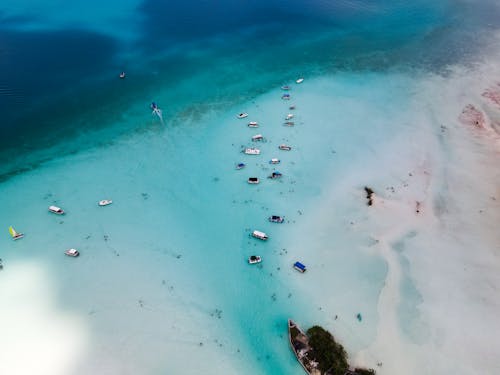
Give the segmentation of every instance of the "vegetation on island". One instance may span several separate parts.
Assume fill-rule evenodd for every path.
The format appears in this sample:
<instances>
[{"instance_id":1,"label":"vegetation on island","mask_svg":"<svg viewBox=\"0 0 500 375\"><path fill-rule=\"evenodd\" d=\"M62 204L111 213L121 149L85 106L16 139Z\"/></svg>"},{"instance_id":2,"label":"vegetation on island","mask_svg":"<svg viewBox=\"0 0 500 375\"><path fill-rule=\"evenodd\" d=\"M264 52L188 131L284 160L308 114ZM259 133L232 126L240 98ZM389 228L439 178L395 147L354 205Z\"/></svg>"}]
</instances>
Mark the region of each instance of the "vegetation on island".
<instances>
[{"instance_id":1,"label":"vegetation on island","mask_svg":"<svg viewBox=\"0 0 500 375\"><path fill-rule=\"evenodd\" d=\"M318 363L318 368L323 374L327 373L333 375L344 375L349 367L347 360L347 354L342 345L337 343L331 333L318 326L314 326L307 330L307 334L309 338L309 344L311 348L311 352L310 356Z\"/></svg>"},{"instance_id":2,"label":"vegetation on island","mask_svg":"<svg viewBox=\"0 0 500 375\"><path fill-rule=\"evenodd\" d=\"M372 369L356 368L353 372L349 370L349 365L347 359L347 354L343 346L336 342L332 334L328 331L319 326L314 326L307 330L307 334L309 339L309 345L311 349L309 353L310 358L313 358L318 364L318 368L322 374L329 375L343 375L347 374L360 375L376 375L375 371Z\"/></svg>"}]
</instances>

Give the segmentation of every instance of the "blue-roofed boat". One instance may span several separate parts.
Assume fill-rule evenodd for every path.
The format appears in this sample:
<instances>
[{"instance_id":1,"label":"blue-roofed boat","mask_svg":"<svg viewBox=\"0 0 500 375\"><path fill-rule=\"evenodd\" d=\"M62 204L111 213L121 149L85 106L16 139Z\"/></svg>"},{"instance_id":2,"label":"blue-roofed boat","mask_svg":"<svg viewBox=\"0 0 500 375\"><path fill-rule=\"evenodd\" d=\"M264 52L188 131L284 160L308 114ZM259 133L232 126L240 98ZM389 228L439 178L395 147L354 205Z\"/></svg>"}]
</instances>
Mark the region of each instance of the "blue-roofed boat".
<instances>
[{"instance_id":1,"label":"blue-roofed boat","mask_svg":"<svg viewBox=\"0 0 500 375\"><path fill-rule=\"evenodd\" d=\"M242 169L246 166L244 163L238 163L237 162L236 167L237 170Z\"/></svg>"},{"instance_id":2,"label":"blue-roofed boat","mask_svg":"<svg viewBox=\"0 0 500 375\"><path fill-rule=\"evenodd\" d=\"M284 100L290 100L290 94L286 94L288 93L284 94L283 94L281 98Z\"/></svg>"},{"instance_id":3,"label":"blue-roofed boat","mask_svg":"<svg viewBox=\"0 0 500 375\"><path fill-rule=\"evenodd\" d=\"M298 261L293 264L293 268L294 268L300 272L302 273L306 272L306 266L300 262L299 263Z\"/></svg>"},{"instance_id":4,"label":"blue-roofed boat","mask_svg":"<svg viewBox=\"0 0 500 375\"><path fill-rule=\"evenodd\" d=\"M282 177L282 173L277 171L273 172L272 171L271 175L268 176L268 178L273 179L278 179Z\"/></svg>"}]
</instances>

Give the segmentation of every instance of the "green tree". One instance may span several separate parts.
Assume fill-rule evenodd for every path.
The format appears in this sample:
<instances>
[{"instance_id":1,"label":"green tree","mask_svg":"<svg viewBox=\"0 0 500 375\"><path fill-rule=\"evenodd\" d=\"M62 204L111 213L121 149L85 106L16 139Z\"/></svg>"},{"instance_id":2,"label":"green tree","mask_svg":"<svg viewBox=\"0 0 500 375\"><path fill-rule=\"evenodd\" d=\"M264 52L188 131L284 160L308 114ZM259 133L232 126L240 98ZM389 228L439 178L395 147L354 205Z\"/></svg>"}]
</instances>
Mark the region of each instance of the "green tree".
<instances>
[{"instance_id":1,"label":"green tree","mask_svg":"<svg viewBox=\"0 0 500 375\"><path fill-rule=\"evenodd\" d=\"M338 344L330 333L321 327L317 326L312 326L307 332L309 339L309 345L312 347L310 356L319 363L318 367L322 373L327 373L334 375L343 375L348 369L347 354L342 345Z\"/></svg>"}]
</instances>

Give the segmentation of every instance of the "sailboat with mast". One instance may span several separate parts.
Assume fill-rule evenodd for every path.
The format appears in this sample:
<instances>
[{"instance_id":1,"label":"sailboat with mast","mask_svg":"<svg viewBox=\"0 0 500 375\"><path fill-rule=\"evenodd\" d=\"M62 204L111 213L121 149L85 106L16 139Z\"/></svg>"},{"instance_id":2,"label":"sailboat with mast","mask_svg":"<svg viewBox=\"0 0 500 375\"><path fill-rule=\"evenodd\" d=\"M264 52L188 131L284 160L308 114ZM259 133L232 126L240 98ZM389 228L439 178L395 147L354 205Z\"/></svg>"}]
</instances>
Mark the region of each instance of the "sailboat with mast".
<instances>
[{"instance_id":1,"label":"sailboat with mast","mask_svg":"<svg viewBox=\"0 0 500 375\"><path fill-rule=\"evenodd\" d=\"M13 240L16 240L24 237L24 234L22 233L17 232L11 225L9 228L9 232Z\"/></svg>"}]
</instances>

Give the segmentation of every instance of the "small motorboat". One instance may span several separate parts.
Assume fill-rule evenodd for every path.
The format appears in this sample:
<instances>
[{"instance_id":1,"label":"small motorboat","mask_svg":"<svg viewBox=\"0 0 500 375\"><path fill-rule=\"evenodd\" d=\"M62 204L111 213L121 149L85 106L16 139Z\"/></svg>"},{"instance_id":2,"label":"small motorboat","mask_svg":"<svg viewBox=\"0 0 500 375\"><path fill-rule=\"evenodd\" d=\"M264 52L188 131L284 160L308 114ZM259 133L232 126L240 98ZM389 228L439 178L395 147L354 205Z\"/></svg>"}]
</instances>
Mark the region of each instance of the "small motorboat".
<instances>
[{"instance_id":1,"label":"small motorboat","mask_svg":"<svg viewBox=\"0 0 500 375\"><path fill-rule=\"evenodd\" d=\"M296 83L299 84L303 82L304 80L304 78L300 78L296 80Z\"/></svg>"},{"instance_id":2,"label":"small motorboat","mask_svg":"<svg viewBox=\"0 0 500 375\"><path fill-rule=\"evenodd\" d=\"M251 264L256 264L261 262L262 260L260 256L256 255L251 255L248 259L248 263Z\"/></svg>"},{"instance_id":3,"label":"small motorboat","mask_svg":"<svg viewBox=\"0 0 500 375\"><path fill-rule=\"evenodd\" d=\"M64 210L59 207L52 205L48 207L48 209L49 211L58 215L62 215L65 214Z\"/></svg>"},{"instance_id":4,"label":"small motorboat","mask_svg":"<svg viewBox=\"0 0 500 375\"><path fill-rule=\"evenodd\" d=\"M25 234L17 232L11 225L9 228L9 232L13 240L17 240L23 238Z\"/></svg>"},{"instance_id":5,"label":"small motorboat","mask_svg":"<svg viewBox=\"0 0 500 375\"><path fill-rule=\"evenodd\" d=\"M72 257L78 257L80 255L79 251L73 248L72 248L70 249L69 249L65 251L65 255Z\"/></svg>"},{"instance_id":6,"label":"small motorboat","mask_svg":"<svg viewBox=\"0 0 500 375\"><path fill-rule=\"evenodd\" d=\"M123 71L119 74L119 78L122 79L124 79L126 77L126 73Z\"/></svg>"},{"instance_id":7,"label":"small motorboat","mask_svg":"<svg viewBox=\"0 0 500 375\"><path fill-rule=\"evenodd\" d=\"M258 239L263 240L268 240L268 235L263 232L256 230L255 229L252 233L252 236Z\"/></svg>"},{"instance_id":8,"label":"small motorboat","mask_svg":"<svg viewBox=\"0 0 500 375\"><path fill-rule=\"evenodd\" d=\"M284 218L283 216L281 216L273 215L269 217L268 220L273 223L283 223L285 219Z\"/></svg>"},{"instance_id":9,"label":"small motorboat","mask_svg":"<svg viewBox=\"0 0 500 375\"><path fill-rule=\"evenodd\" d=\"M111 200L102 200L98 202L98 205L101 206L106 206L112 204L113 201Z\"/></svg>"},{"instance_id":10,"label":"small motorboat","mask_svg":"<svg viewBox=\"0 0 500 375\"><path fill-rule=\"evenodd\" d=\"M290 94L283 94L281 98L284 100L290 100L291 96L290 98Z\"/></svg>"},{"instance_id":11,"label":"small motorboat","mask_svg":"<svg viewBox=\"0 0 500 375\"><path fill-rule=\"evenodd\" d=\"M268 176L268 178L273 179L278 179L282 177L282 173L281 173L277 171L273 172L272 171L271 175Z\"/></svg>"},{"instance_id":12,"label":"small motorboat","mask_svg":"<svg viewBox=\"0 0 500 375\"><path fill-rule=\"evenodd\" d=\"M246 148L244 151L245 154L252 155L258 155L260 154L260 150L256 148Z\"/></svg>"},{"instance_id":13,"label":"small motorboat","mask_svg":"<svg viewBox=\"0 0 500 375\"><path fill-rule=\"evenodd\" d=\"M242 119L248 117L248 113L239 113L237 116L237 118Z\"/></svg>"},{"instance_id":14,"label":"small motorboat","mask_svg":"<svg viewBox=\"0 0 500 375\"><path fill-rule=\"evenodd\" d=\"M252 136L252 141L262 141L264 140L264 136L263 138L262 134L259 134Z\"/></svg>"},{"instance_id":15,"label":"small motorboat","mask_svg":"<svg viewBox=\"0 0 500 375\"><path fill-rule=\"evenodd\" d=\"M289 146L285 144L281 144L280 146L279 144L279 149L282 150L290 151L292 149L291 146Z\"/></svg>"},{"instance_id":16,"label":"small motorboat","mask_svg":"<svg viewBox=\"0 0 500 375\"><path fill-rule=\"evenodd\" d=\"M258 122L254 121L252 121L248 123L248 127L257 128L259 126Z\"/></svg>"},{"instance_id":17,"label":"small motorboat","mask_svg":"<svg viewBox=\"0 0 500 375\"><path fill-rule=\"evenodd\" d=\"M250 184L259 184L260 182L259 178L255 177L249 177L247 181L249 185Z\"/></svg>"},{"instance_id":18,"label":"small motorboat","mask_svg":"<svg viewBox=\"0 0 500 375\"><path fill-rule=\"evenodd\" d=\"M306 266L298 261L293 264L293 268L294 268L298 271L302 273L306 272Z\"/></svg>"},{"instance_id":19,"label":"small motorboat","mask_svg":"<svg viewBox=\"0 0 500 375\"><path fill-rule=\"evenodd\" d=\"M276 158L272 158L269 162L271 164L280 164L280 159Z\"/></svg>"},{"instance_id":20,"label":"small motorboat","mask_svg":"<svg viewBox=\"0 0 500 375\"><path fill-rule=\"evenodd\" d=\"M281 89L286 91L291 89L291 87L287 85L285 85L281 87Z\"/></svg>"},{"instance_id":21,"label":"small motorboat","mask_svg":"<svg viewBox=\"0 0 500 375\"><path fill-rule=\"evenodd\" d=\"M286 126L291 127L295 125L296 124L292 121L287 121L283 124Z\"/></svg>"},{"instance_id":22,"label":"small motorboat","mask_svg":"<svg viewBox=\"0 0 500 375\"><path fill-rule=\"evenodd\" d=\"M290 110L295 110L296 108L296 106L294 105L292 105L290 106L289 107Z\"/></svg>"},{"instance_id":23,"label":"small motorboat","mask_svg":"<svg viewBox=\"0 0 500 375\"><path fill-rule=\"evenodd\" d=\"M285 118L285 120L291 120L294 116L294 114L290 114L292 113L288 114Z\"/></svg>"},{"instance_id":24,"label":"small motorboat","mask_svg":"<svg viewBox=\"0 0 500 375\"><path fill-rule=\"evenodd\" d=\"M238 163L235 168L238 170L243 169L246 165L243 163Z\"/></svg>"}]
</instances>

